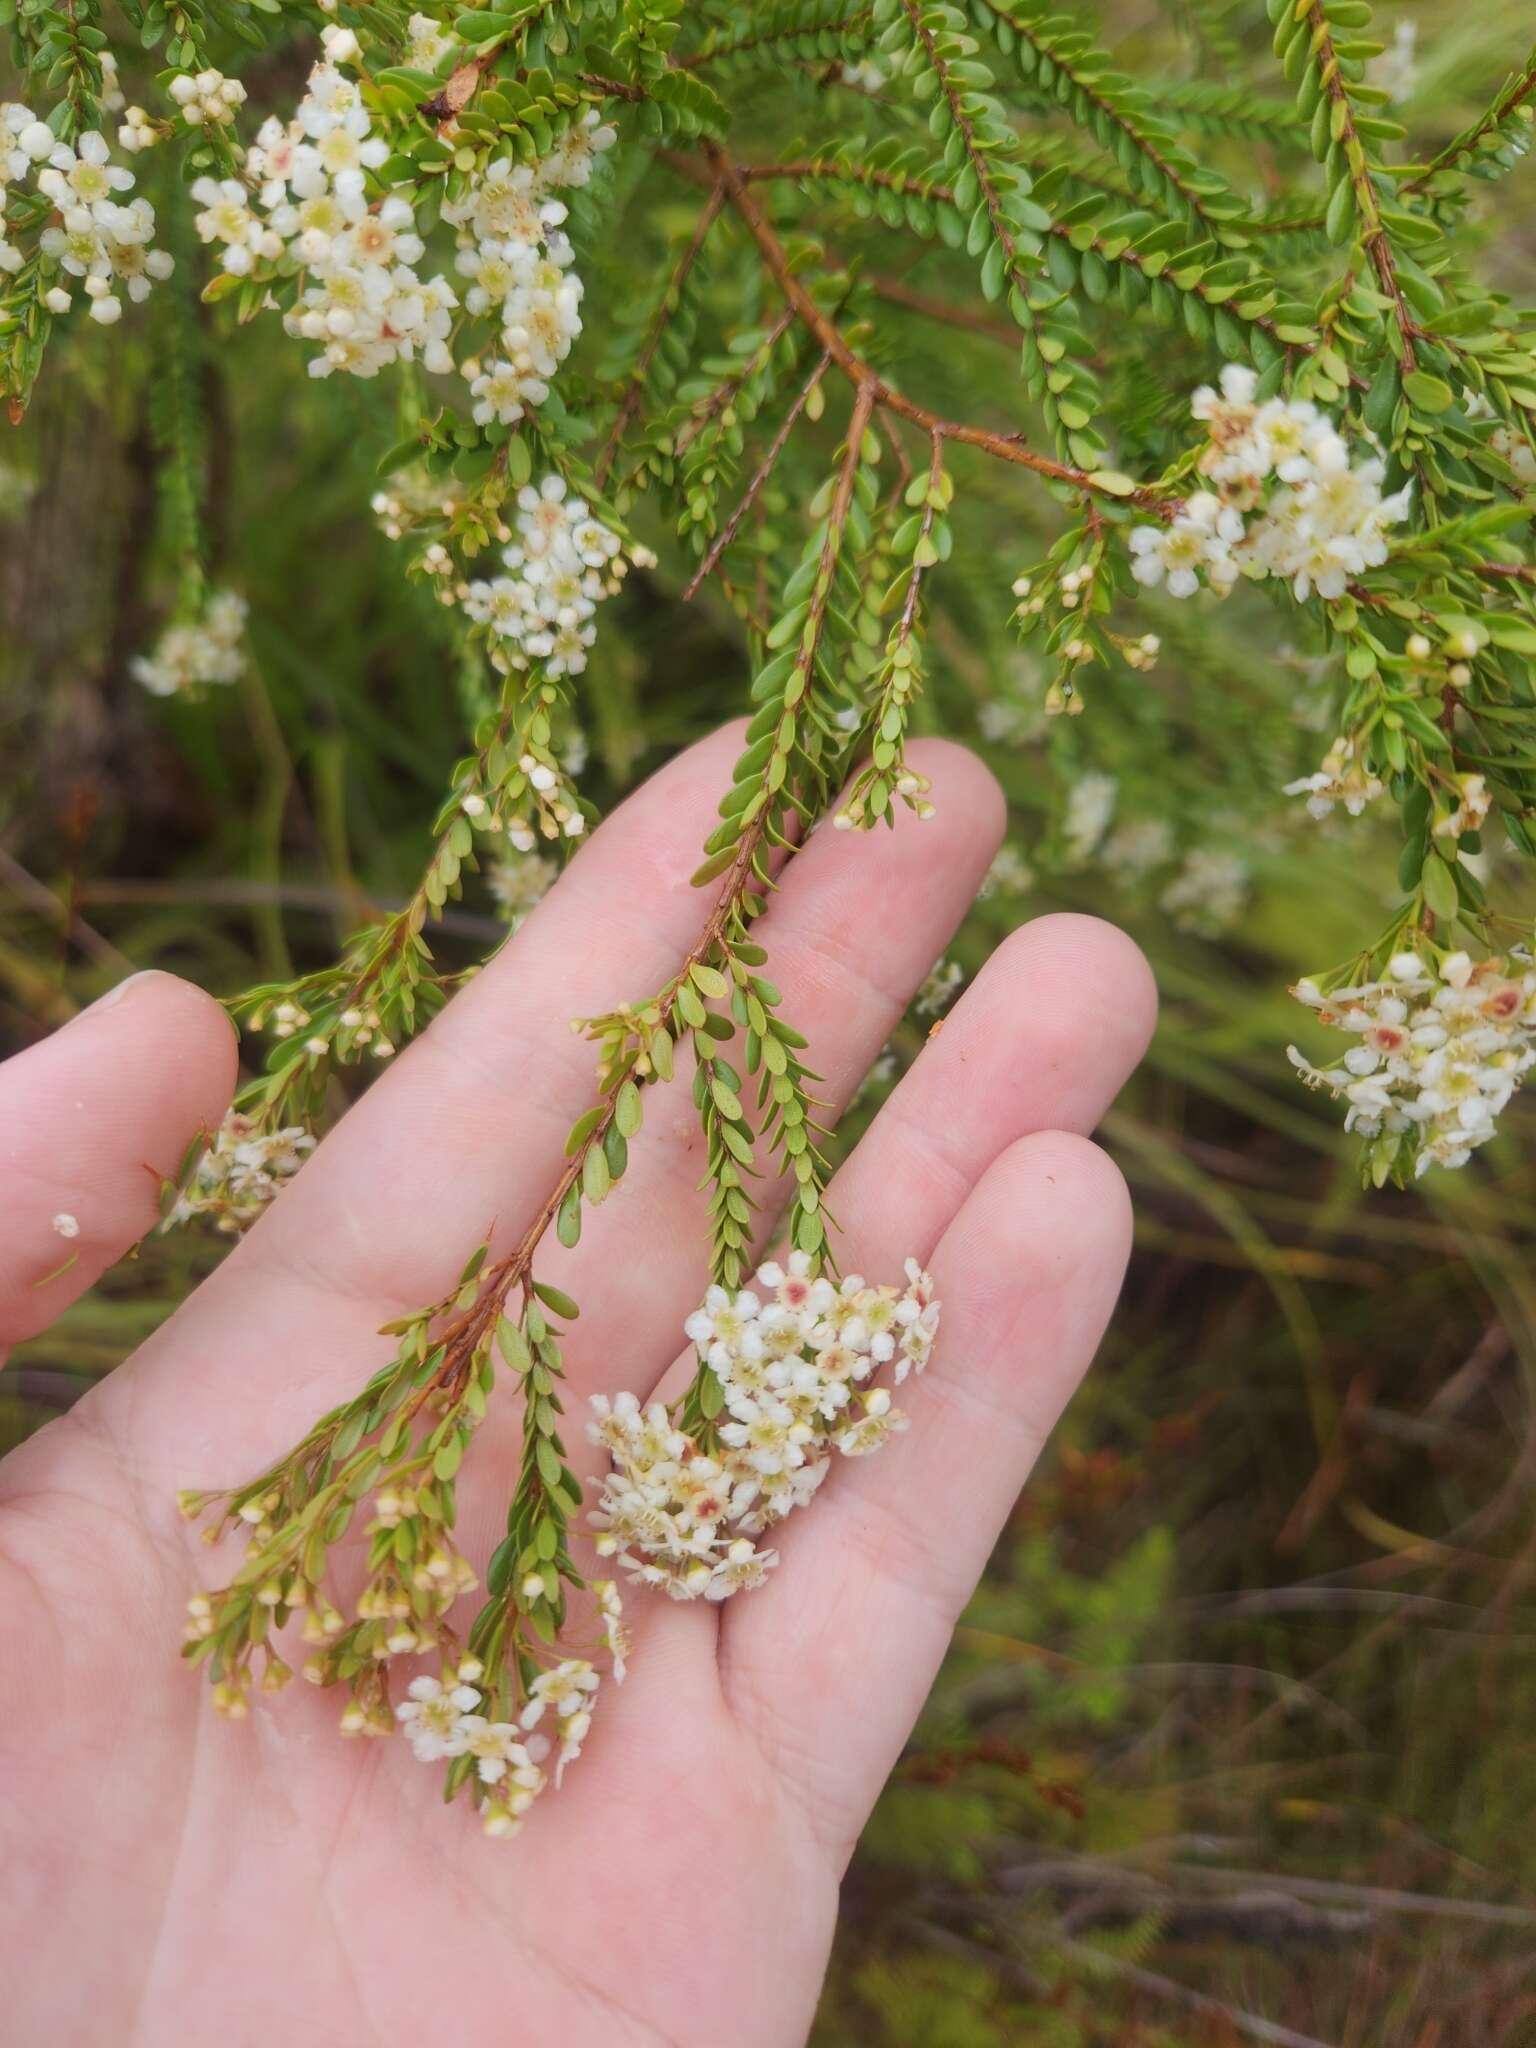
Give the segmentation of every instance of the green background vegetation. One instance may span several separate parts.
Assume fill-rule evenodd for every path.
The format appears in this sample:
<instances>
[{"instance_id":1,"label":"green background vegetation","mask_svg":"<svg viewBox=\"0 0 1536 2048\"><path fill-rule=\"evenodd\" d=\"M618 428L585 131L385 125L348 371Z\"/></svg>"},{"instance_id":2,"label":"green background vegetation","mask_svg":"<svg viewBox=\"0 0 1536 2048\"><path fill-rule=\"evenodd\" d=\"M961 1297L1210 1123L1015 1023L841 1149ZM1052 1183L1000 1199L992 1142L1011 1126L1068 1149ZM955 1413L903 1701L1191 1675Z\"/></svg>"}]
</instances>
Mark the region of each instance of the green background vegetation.
<instances>
[{"instance_id":1,"label":"green background vegetation","mask_svg":"<svg viewBox=\"0 0 1536 2048\"><path fill-rule=\"evenodd\" d=\"M1362 1196L1334 1106L1297 1088L1282 1049L1307 1023L1283 991L1298 972L1348 956L1394 902L1390 829L1338 819L1321 828L1274 794L1327 744L1326 677L1258 599L1143 606L1136 619L1165 637L1156 671L1097 683L1081 720L1031 719L1042 685L1012 644L1006 587L1051 532L1056 508L1016 474L958 461L957 550L943 573L923 722L977 743L1006 786L1032 886L983 900L953 953L970 972L1010 924L1062 904L1118 918L1150 953L1165 1001L1157 1044L1104 1134L1138 1198L1138 1252L1105 1353L996 1553L924 1719L856 1858L817 2040L823 2048L1316 2040L1344 2048L1491 2048L1536 2040L1536 1661L1536 1295L1531 1117L1519 1104L1471 1171L1429 1177L1417 1195ZM464 726L459 674L440 622L367 515L375 453L397 437L397 386L307 381L299 348L261 321L215 346L191 296L167 292L110 339L89 331L60 351L24 424L0 440L0 1046L23 1046L129 969L153 961L224 992L325 961L368 908L409 893ZM683 557L664 556L608 607L582 699L592 758L584 786L603 803L738 707L748 669L738 621L711 592L680 612ZM13 1364L0 1391L0 1443L17 1440L117 1363L219 1255L211 1242L154 1239ZM178 474L192 451L214 577L249 596L253 663L245 683L192 706L151 701L128 674L174 602ZM1064 792L1088 768L1118 778L1117 820L1167 819L1177 847L1241 856L1251 876L1241 915L1214 932L1187 928L1158 906L1178 862L1130 882L1063 849ZM1435 4L1402 7L1419 28L1418 82L1403 117L1431 142L1455 133L1526 54L1532 22L1519 0ZM1112 6L1105 34L1139 75L1262 79L1261 9L1209 0L1160 11ZM587 284L584 371L600 381L626 311L697 213L692 191L649 180L581 266ZM905 387L956 413L1016 422L1008 346L890 302ZM1491 190L1472 218L1496 283L1536 300L1531 172ZM444 953L467 961L500 927L474 879L444 932ZM1238 182L1304 161L1267 138L1204 139ZM1122 337L1113 373L1123 420L1140 363L1186 344L1152 328ZM897 286L943 300L950 257L915 246ZM765 501L785 532L802 513L794 475ZM742 265L711 285L726 305L750 289ZM889 1083L877 1081L847 1125L853 1136ZM909 1057L928 1022L911 1018L895 1044Z\"/></svg>"}]
</instances>

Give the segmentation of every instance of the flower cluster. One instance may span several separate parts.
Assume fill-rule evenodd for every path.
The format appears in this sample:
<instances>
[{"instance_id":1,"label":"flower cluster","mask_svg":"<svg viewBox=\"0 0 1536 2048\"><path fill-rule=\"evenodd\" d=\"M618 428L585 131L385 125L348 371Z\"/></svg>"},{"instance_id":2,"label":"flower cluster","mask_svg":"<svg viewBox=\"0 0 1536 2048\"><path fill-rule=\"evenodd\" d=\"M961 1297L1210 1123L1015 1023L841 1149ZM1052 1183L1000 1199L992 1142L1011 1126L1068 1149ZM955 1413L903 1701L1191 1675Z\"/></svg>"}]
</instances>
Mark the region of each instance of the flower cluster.
<instances>
[{"instance_id":1,"label":"flower cluster","mask_svg":"<svg viewBox=\"0 0 1536 2048\"><path fill-rule=\"evenodd\" d=\"M1004 844L994 858L983 881L979 894L981 901L998 895L1013 896L1026 894L1035 884L1034 871L1016 845Z\"/></svg>"},{"instance_id":2,"label":"flower cluster","mask_svg":"<svg viewBox=\"0 0 1536 2048\"><path fill-rule=\"evenodd\" d=\"M194 127L215 127L227 125L233 121L237 110L247 100L246 88L239 80L227 77L216 69L210 68L196 74L182 74L172 79L168 87L169 95L177 104L186 123Z\"/></svg>"},{"instance_id":3,"label":"flower cluster","mask_svg":"<svg viewBox=\"0 0 1536 2048\"><path fill-rule=\"evenodd\" d=\"M567 1658L533 1678L517 1721L493 1721L481 1710L486 1702L477 1686L485 1671L478 1658L464 1658L439 1678L420 1676L407 1687L407 1699L393 1710L418 1762L432 1764L464 1757L474 1758L474 1773L482 1784L501 1788L482 1808L485 1833L503 1839L516 1833L528 1809L550 1780L542 1765L553 1747L549 1735L534 1732L549 1714L558 1746L552 1783L559 1788L566 1766L580 1756L601 1679L589 1659ZM615 1678L623 1677L622 1663L615 1661ZM604 1605L616 1613L616 1598Z\"/></svg>"},{"instance_id":4,"label":"flower cluster","mask_svg":"<svg viewBox=\"0 0 1536 2048\"><path fill-rule=\"evenodd\" d=\"M488 886L501 914L514 932L552 885L558 873L555 862L532 851L519 851L514 847L488 867L486 878Z\"/></svg>"},{"instance_id":5,"label":"flower cluster","mask_svg":"<svg viewBox=\"0 0 1536 2048\"><path fill-rule=\"evenodd\" d=\"M1536 1058L1536 966L1528 959L1474 961L1463 951L1430 962L1411 950L1391 958L1385 979L1325 993L1305 979L1292 992L1325 1022L1360 1038L1335 1067L1317 1068L1292 1046L1288 1055L1308 1085L1325 1087L1347 1102L1346 1128L1373 1140L1392 1134L1418 1174L1434 1164L1458 1168L1494 1134L1496 1119Z\"/></svg>"},{"instance_id":6,"label":"flower cluster","mask_svg":"<svg viewBox=\"0 0 1536 2048\"><path fill-rule=\"evenodd\" d=\"M619 537L592 515L584 501L568 496L564 479L553 473L521 489L516 499L515 537L501 552L507 574L469 582L461 596L464 612L487 629L498 664L521 669L537 658L552 678L582 672L595 637L593 616L600 600L616 591L626 571Z\"/></svg>"},{"instance_id":7,"label":"flower cluster","mask_svg":"<svg viewBox=\"0 0 1536 2048\"><path fill-rule=\"evenodd\" d=\"M122 317L122 293L136 303L146 298L152 281L165 280L174 268L172 256L151 246L156 224L154 207L146 198L123 199L136 182L130 170L112 162L108 140L96 130L81 133L73 143L63 141L25 105L0 102L0 272L15 274L25 261L22 248L7 239L3 207L8 189L31 178L59 217L43 229L37 241L42 262L39 287L46 310L58 317L72 306L70 280L78 280L93 319L107 326Z\"/></svg>"},{"instance_id":8,"label":"flower cluster","mask_svg":"<svg viewBox=\"0 0 1536 2048\"><path fill-rule=\"evenodd\" d=\"M296 1173L317 1140L298 1126L264 1131L254 1119L232 1109L199 1159L188 1184L179 1192L166 1224L182 1224L196 1217L210 1217L220 1231L235 1234L250 1225L279 1191L283 1182Z\"/></svg>"},{"instance_id":9,"label":"flower cluster","mask_svg":"<svg viewBox=\"0 0 1536 2048\"><path fill-rule=\"evenodd\" d=\"M213 593L199 618L177 621L168 626L150 655L133 657L130 673L152 694L166 697L192 694L205 685L237 683L245 668L243 637L248 608L244 599L230 591Z\"/></svg>"},{"instance_id":10,"label":"flower cluster","mask_svg":"<svg viewBox=\"0 0 1536 2048\"><path fill-rule=\"evenodd\" d=\"M753 1540L812 1497L827 1473L832 1450L851 1457L873 1452L907 1423L885 1387L869 1384L882 1365L891 1360L896 1383L926 1365L941 1313L929 1276L909 1259L906 1289L817 1275L808 1255L796 1251L783 1265L769 1262L756 1275L757 1291L713 1288L684 1326L721 1396L721 1414L709 1448L658 1401L644 1407L633 1394L594 1397L589 1435L610 1452L612 1467L602 1480L600 1503L590 1516L600 1554L617 1557L637 1582L661 1588L673 1599L721 1599L761 1583L778 1559Z\"/></svg>"},{"instance_id":11,"label":"flower cluster","mask_svg":"<svg viewBox=\"0 0 1536 2048\"><path fill-rule=\"evenodd\" d=\"M548 1738L536 1735L525 1739L517 1723L492 1721L480 1711L483 1696L474 1683L484 1674L479 1661L470 1657L439 1678L424 1675L410 1682L407 1698L394 1711L418 1761L430 1764L462 1757L473 1757L475 1774L482 1784L503 1788L485 1808L485 1832L505 1837L516 1832L522 1817L548 1782L541 1761L549 1752Z\"/></svg>"},{"instance_id":12,"label":"flower cluster","mask_svg":"<svg viewBox=\"0 0 1536 2048\"><path fill-rule=\"evenodd\" d=\"M260 261L303 276L303 289L283 316L288 332L321 346L308 367L317 378L340 371L367 378L395 362L419 360L430 373L449 373L456 367L452 342L460 296L446 276L418 272L425 248L410 201L398 192L370 200L367 179L383 167L390 152L348 70L360 50L353 31L333 25L321 31L325 51L290 122L268 119L246 157L243 178L201 179L193 186L200 238L219 245L223 267L230 276L249 276ZM592 110L536 166L499 158L474 179L464 197L444 202L441 217L457 230L456 270L465 281L463 310L495 322L497 333L486 359L473 354L462 363L479 424L512 424L548 396L549 380L579 334L581 286L556 189L587 183L596 154L616 138ZM229 81L203 95L206 75L175 83L196 88L182 108L188 119L225 119ZM435 64L450 45L433 21L418 14L409 21L412 59Z\"/></svg>"},{"instance_id":13,"label":"flower cluster","mask_svg":"<svg viewBox=\"0 0 1536 2048\"><path fill-rule=\"evenodd\" d=\"M369 378L391 363L420 359L428 370L444 372L454 367L449 342L457 297L443 276L422 280L414 267L424 252L410 203L396 194L370 206L366 176L385 162L389 145L377 135L358 86L342 69L359 55L353 32L332 26L321 32L326 54L312 71L293 120L264 122L245 164L247 182L201 178L191 189L203 206L194 223L203 242L220 244L223 267L232 276L248 275L259 259L287 262L304 273L305 287L283 318L288 332L322 346L308 367L317 378L339 370Z\"/></svg>"},{"instance_id":14,"label":"flower cluster","mask_svg":"<svg viewBox=\"0 0 1536 2048\"><path fill-rule=\"evenodd\" d=\"M1411 486L1384 496L1385 462L1374 454L1357 462L1331 420L1309 401L1256 400L1257 374L1245 366L1227 365L1221 374L1219 391L1203 386L1194 394L1192 413L1207 425L1209 439L1198 464L1210 487L1193 494L1167 525L1140 525L1131 532L1132 572L1139 582L1184 598L1205 583L1223 594L1241 577L1286 579L1297 599L1343 597L1351 579L1387 559L1386 530L1409 516Z\"/></svg>"},{"instance_id":15,"label":"flower cluster","mask_svg":"<svg viewBox=\"0 0 1536 2048\"><path fill-rule=\"evenodd\" d=\"M457 272L469 281L464 302L469 314L495 319L500 335L488 359L465 362L477 422L512 424L548 397L549 382L581 330L582 282L573 270L574 250L562 227L568 212L554 191L588 183L596 153L610 146L617 134L590 110L584 122L572 128L550 156L534 166L500 159L492 163L463 200L444 203L443 218L458 229Z\"/></svg>"},{"instance_id":16,"label":"flower cluster","mask_svg":"<svg viewBox=\"0 0 1536 2048\"><path fill-rule=\"evenodd\" d=\"M1335 738L1314 774L1284 785L1285 795L1306 795L1308 813L1319 821L1329 816L1337 805L1343 805L1350 816L1359 817L1366 807L1383 793L1384 784L1367 764L1360 741L1350 735Z\"/></svg>"}]
</instances>

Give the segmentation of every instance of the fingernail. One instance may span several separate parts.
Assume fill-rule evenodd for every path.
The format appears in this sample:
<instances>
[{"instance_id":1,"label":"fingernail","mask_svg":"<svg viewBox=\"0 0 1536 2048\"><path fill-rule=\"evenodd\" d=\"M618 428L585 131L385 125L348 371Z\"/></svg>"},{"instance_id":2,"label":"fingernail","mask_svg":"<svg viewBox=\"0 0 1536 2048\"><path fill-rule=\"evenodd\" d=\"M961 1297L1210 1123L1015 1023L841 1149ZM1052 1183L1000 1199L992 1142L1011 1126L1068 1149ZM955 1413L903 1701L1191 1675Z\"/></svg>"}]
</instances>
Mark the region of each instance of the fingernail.
<instances>
[{"instance_id":1,"label":"fingernail","mask_svg":"<svg viewBox=\"0 0 1536 2048\"><path fill-rule=\"evenodd\" d=\"M134 986L149 978L156 970L146 969L131 974L80 1012L78 1016L88 1016L106 1011L119 1005Z\"/></svg>"}]
</instances>

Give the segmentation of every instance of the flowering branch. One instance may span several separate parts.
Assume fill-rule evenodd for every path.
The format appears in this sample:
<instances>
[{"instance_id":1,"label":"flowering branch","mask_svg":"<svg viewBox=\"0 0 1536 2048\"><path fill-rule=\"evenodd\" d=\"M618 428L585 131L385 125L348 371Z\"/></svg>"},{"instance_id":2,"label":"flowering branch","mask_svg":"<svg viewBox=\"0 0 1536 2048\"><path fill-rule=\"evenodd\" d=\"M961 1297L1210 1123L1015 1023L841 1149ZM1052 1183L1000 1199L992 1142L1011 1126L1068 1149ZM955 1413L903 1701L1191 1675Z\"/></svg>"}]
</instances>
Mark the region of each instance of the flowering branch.
<instances>
[{"instance_id":1,"label":"flowering branch","mask_svg":"<svg viewBox=\"0 0 1536 2048\"><path fill-rule=\"evenodd\" d=\"M611 671L588 669L601 609L643 565L647 610L714 579L746 626L750 723L694 880L710 892L695 940L659 991L586 1022L598 1076L558 1174L510 1250L475 1249L451 1291L391 1327L394 1357L256 1480L187 1504L247 1533L230 1583L193 1599L187 1645L230 1713L290 1675L278 1639L295 1620L313 1645L309 1676L348 1688L347 1733L396 1728L504 1833L582 1746L599 1677L577 1637L590 1618L616 1676L625 1660L619 1593L579 1563L580 1490L564 1439L562 1330L578 1309L540 1274L548 1236L569 1247L627 1168L648 1098L685 1050L704 1147L710 1296L690 1324L699 1366L680 1405L609 1407L598 1547L674 1598L720 1598L759 1582L775 1561L758 1537L811 1494L834 1457L871 1450L901 1421L877 1375L921 1366L938 1311L920 1270L893 1288L838 1278L820 1085L754 932L784 856L822 819L849 830L932 812L908 742L992 613L1022 639L1016 684L977 659L976 722L1000 743L1083 708L1095 669L1121 693L1113 719L1058 727L1051 758L1102 748L1042 837L1045 858L1154 866L1176 845L1167 816L1111 826L1117 749L1162 718L1152 670L1169 631L1224 783L1237 747L1220 676L1179 608L1269 602L1330 713L1332 741L1286 788L1316 817L1396 807L1401 902L1350 963L1298 985L1311 1011L1359 1041L1303 1077L1342 1095L1374 1181L1471 1157L1533 1058L1531 973L1477 863L1486 827L1536 858L1536 566L1536 360L1528 325L1454 239L1472 178L1512 166L1531 129L1532 67L1427 164L1381 160L1403 133L1372 74L1361 0L1266 0L1294 112L1237 78L1149 88L1122 74L1085 26L1026 0L793 0L691 11L674 0L504 0L454 15L366 10L326 25L296 101L250 110L222 19L179 4L144 17L170 68L131 106L116 69L141 60L84 12L40 0L19 19L34 106L0 105L0 391L19 418L61 322L109 328L204 248L206 313L178 298L153 375L158 552L174 556L175 602L131 674L155 696L209 699L247 673L245 598L211 582L201 465L216 442L191 365L201 322L267 323L301 344L302 377L394 390L374 509L438 628L444 700L469 726L416 891L329 964L237 999L236 1014L272 1039L267 1066L173 1191L173 1216L240 1230L302 1170L338 1070L371 1068L414 1033L460 979L434 962L426 931L477 868L514 921L598 812L578 785L589 705L611 730ZM461 1639L456 1604L480 1574L455 1535L457 1476L499 1381L521 1399L522 1446L481 1612ZM1044 444L906 396L970 388L969 335L1017 346L1018 388ZM1195 845L1158 901L1180 923L1242 898L1220 850ZM785 1189L786 1256L750 1277L768 1175ZM364 1585L347 1613L326 1589L328 1553L356 1539ZM658 164L705 195L679 229L651 201ZM126 159L163 150L165 234ZM1328 196L1286 182L1284 150L1304 136ZM1277 144L1277 191L1252 189L1252 140ZM391 1658L438 1658L392 1702ZM1022 525L1034 560L987 578ZM616 335L592 360L588 290ZM262 14L241 35L286 40L294 20ZM891 304L949 323L949 335L886 317ZM829 384L850 391L843 437L827 414Z\"/></svg>"}]
</instances>

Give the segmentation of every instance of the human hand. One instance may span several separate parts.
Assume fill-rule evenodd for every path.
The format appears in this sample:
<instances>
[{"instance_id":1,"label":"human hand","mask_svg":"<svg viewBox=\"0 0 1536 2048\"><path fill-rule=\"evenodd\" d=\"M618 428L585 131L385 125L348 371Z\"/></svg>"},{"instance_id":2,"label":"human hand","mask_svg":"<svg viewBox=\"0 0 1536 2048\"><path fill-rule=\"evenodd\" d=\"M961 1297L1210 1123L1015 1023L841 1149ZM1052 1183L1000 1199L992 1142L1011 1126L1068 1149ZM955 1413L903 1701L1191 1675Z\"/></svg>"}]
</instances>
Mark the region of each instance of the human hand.
<instances>
[{"instance_id":1,"label":"human hand","mask_svg":"<svg viewBox=\"0 0 1536 2048\"><path fill-rule=\"evenodd\" d=\"M8 2038L69 2048L415 2043L425 2037L610 2048L796 2048L812 2020L846 1858L923 1701L959 1614L1036 1454L1092 1354L1117 1292L1130 1234L1117 1171L1086 1137L1144 1049L1155 1001L1141 955L1114 929L1077 916L1044 918L1006 940L904 1079L832 1187L845 1261L878 1278L914 1252L933 1268L945 1315L935 1361L907 1399L914 1427L873 1460L843 1461L812 1508L775 1537L783 1563L764 1588L722 1605L632 1601L634 1660L563 1789L541 1800L515 1845L486 1841L402 1744L339 1742L336 1698L298 1685L244 1722L221 1722L177 1656L186 1595L210 1562L175 1506L179 1487L245 1480L380 1363L379 1325L450 1287L470 1242L511 1243L558 1175L566 1130L591 1095L591 1052L566 1026L667 975L698 929L699 897L684 882L736 749L722 734L663 770L602 828L508 947L352 1110L250 1236L133 1359L0 1466L0 1778ZM152 1223L156 1180L229 1100L235 1047L217 1005L169 976L149 975L0 1070L0 1350L40 1329ZM836 1108L846 1102L968 905L1002 834L1002 800L984 769L961 749L920 748L939 812L926 826L812 840L756 930ZM667 1381L703 1277L699 1136L685 1089L657 1090L630 1171L556 1271L586 1307L565 1345L571 1396ZM495 1403L460 1484L463 1547L482 1561L500 1533L495 1473L515 1458L516 1418ZM600 1454L571 1446L584 1475Z\"/></svg>"}]
</instances>

